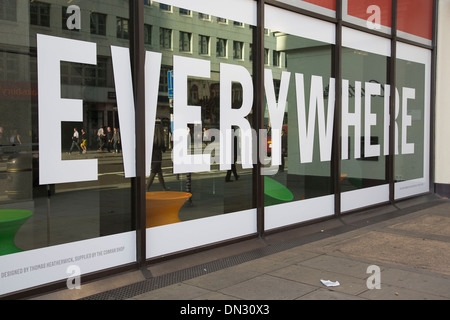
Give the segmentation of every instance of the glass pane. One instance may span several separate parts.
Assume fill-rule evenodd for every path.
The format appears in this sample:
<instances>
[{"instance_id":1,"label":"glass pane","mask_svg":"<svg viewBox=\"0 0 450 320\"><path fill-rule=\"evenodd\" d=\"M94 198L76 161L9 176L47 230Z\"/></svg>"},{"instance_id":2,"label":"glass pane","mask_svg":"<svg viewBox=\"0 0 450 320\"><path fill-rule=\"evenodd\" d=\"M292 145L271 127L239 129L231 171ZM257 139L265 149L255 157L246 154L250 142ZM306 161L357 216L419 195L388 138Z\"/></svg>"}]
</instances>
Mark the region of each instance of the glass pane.
<instances>
[{"instance_id":1,"label":"glass pane","mask_svg":"<svg viewBox=\"0 0 450 320\"><path fill-rule=\"evenodd\" d=\"M155 227L231 213L253 208L252 169L243 169L240 154L232 166L232 170L226 171L220 169L220 155L219 151L221 110L221 82L220 62L230 66L236 63L243 67L249 78L252 74L252 63L249 58L249 46L253 39L253 28L237 28L232 24L219 23L224 20L219 17L190 10L193 19L188 20L180 15L166 15L161 11L159 3L153 2L153 9L146 12L146 17L161 33L160 38L164 39L163 34L171 33L176 37L173 42L179 44L170 51L160 50L163 54L160 68L159 87L150 174L147 179L147 228ZM187 122L184 133L187 138L187 155L203 154L212 160L207 170L176 173L174 162L177 156L174 144L178 142L174 127L176 121L181 121L177 118L176 93L174 83L177 66L181 72L186 72L193 63L205 67L205 73L203 77L192 75L187 76L178 92L185 90L186 96L177 97L182 100L181 107L198 116L198 121ZM243 87L237 82L229 86L230 101L232 109L240 109L243 103ZM250 112L246 119L249 124L253 122ZM234 49L234 54L230 56L226 51ZM171 30L159 26L173 26ZM237 35L241 41L233 41ZM182 61L175 66L175 60ZM174 13L180 9L173 7ZM161 49L165 47L162 40ZM171 215L165 213L174 211Z\"/></svg>"},{"instance_id":2,"label":"glass pane","mask_svg":"<svg viewBox=\"0 0 450 320\"><path fill-rule=\"evenodd\" d=\"M9 36L0 38L0 86L5 93L0 96L0 256L7 261L22 261L16 267L43 265L47 267L38 274L24 273L16 277L1 280L0 295L6 290L21 289L21 285L39 285L44 281L61 280L69 262L79 265L83 273L124 263L132 262L135 258L123 260L120 255L107 262L98 255L94 264L89 258L95 250L110 249L114 242L110 236L116 237L133 230L130 179L124 177L124 169L120 137L112 133L122 131L118 119L110 45L126 46L126 41L117 42L114 24L106 24L106 17L114 22L118 9L123 17L128 17L129 2L117 0L114 6L100 5L100 1L75 1L68 14L62 9L66 2L48 0L44 3L36 1L13 1L17 6L17 12L30 13L30 22L22 16L20 26L0 22L1 28ZM134 243L123 240L122 247L135 256ZM4 228L7 221L17 219L13 234ZM71 21L73 29L61 24L61 12L65 21ZM75 256L85 254L85 261L76 261ZM80 241L88 241L85 246L75 246ZM102 37L100 45L98 33L113 37ZM17 258L16 252L23 252L23 256ZM101 32L102 28L109 28L108 32ZM105 237L108 243L103 247ZM105 135L99 135L102 129Z\"/></svg>"},{"instance_id":3,"label":"glass pane","mask_svg":"<svg viewBox=\"0 0 450 320\"><path fill-rule=\"evenodd\" d=\"M341 169L342 177L341 188L343 192L388 184L387 160L389 141L388 121L389 117L389 103L390 89L388 75L389 57L360 49L344 47L342 55L342 70L343 84L342 93L343 97L342 104L342 132L341 136L342 150L342 162ZM379 41L382 48L384 39L375 38L371 41ZM349 35L347 41L353 37Z\"/></svg>"},{"instance_id":4,"label":"glass pane","mask_svg":"<svg viewBox=\"0 0 450 320\"><path fill-rule=\"evenodd\" d=\"M396 98L395 130L396 134L395 155L395 169L394 173L396 185L395 194L396 198L400 198L429 191L429 172L430 134L429 130L430 106L430 70L431 52L427 50L399 43L396 79L397 83Z\"/></svg>"},{"instance_id":5,"label":"glass pane","mask_svg":"<svg viewBox=\"0 0 450 320\"><path fill-rule=\"evenodd\" d=\"M285 115L278 115L276 121L283 121L274 125L282 132L273 132L274 123L270 116L268 101L266 99L265 123L267 130L267 156L272 157L272 146L277 136L281 133L281 163L279 167L273 165L274 159L266 159L268 163L265 180L265 202L267 206L285 202L302 200L332 194L333 190L331 179L331 141L333 134L334 95L329 99L330 86L334 93L334 79L331 83L333 45L307 39L277 31L271 30L272 37L266 37L266 48L273 57L270 61L276 61L278 65L274 64L269 67L273 78L273 89L266 87L266 96L275 94L269 102L274 116L276 104L280 107L286 104ZM275 188L275 181L284 186L286 197L274 195L273 190L281 192L281 188ZM325 132L321 132L321 128L325 128Z\"/></svg>"}]
</instances>

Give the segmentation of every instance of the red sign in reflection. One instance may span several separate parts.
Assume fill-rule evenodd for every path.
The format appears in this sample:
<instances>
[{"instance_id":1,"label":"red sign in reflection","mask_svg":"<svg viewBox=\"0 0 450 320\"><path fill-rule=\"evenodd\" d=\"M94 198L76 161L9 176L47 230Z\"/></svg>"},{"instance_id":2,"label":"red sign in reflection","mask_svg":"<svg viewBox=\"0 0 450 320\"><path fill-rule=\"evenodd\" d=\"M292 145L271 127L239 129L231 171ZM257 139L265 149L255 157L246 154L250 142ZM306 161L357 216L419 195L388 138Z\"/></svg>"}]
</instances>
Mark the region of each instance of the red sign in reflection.
<instances>
[{"instance_id":1,"label":"red sign in reflection","mask_svg":"<svg viewBox=\"0 0 450 320\"><path fill-rule=\"evenodd\" d=\"M304 0L302 1L307 2L316 5L332 10L336 11L336 1L334 0Z\"/></svg>"},{"instance_id":2,"label":"red sign in reflection","mask_svg":"<svg viewBox=\"0 0 450 320\"><path fill-rule=\"evenodd\" d=\"M7 81L0 81L0 100L37 100L37 94L38 96L37 88L37 84L28 82L24 82L18 81L19 82Z\"/></svg>"},{"instance_id":3,"label":"red sign in reflection","mask_svg":"<svg viewBox=\"0 0 450 320\"><path fill-rule=\"evenodd\" d=\"M433 0L398 0L398 30L401 31L430 40L432 40L433 5Z\"/></svg>"}]
</instances>

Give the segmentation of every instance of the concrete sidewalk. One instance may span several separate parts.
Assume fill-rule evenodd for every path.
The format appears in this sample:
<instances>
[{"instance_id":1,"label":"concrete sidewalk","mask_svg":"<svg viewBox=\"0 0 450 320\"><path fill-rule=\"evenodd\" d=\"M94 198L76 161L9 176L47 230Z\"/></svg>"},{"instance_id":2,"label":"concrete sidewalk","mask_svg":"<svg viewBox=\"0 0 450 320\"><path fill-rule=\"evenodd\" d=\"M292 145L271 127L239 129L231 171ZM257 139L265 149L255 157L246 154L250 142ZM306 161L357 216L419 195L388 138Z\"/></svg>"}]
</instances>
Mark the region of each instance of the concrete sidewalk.
<instances>
[{"instance_id":1,"label":"concrete sidewalk","mask_svg":"<svg viewBox=\"0 0 450 320\"><path fill-rule=\"evenodd\" d=\"M88 283L83 283L80 290L63 290L32 298L34 300L191 300L393 300L450 300L450 200L430 195L416 199L404 201L392 206L386 206L325 221L225 246L200 252L152 265L145 269L133 271ZM321 280L337 281L339 286L327 287ZM380 283L380 289L372 288Z\"/></svg>"}]
</instances>

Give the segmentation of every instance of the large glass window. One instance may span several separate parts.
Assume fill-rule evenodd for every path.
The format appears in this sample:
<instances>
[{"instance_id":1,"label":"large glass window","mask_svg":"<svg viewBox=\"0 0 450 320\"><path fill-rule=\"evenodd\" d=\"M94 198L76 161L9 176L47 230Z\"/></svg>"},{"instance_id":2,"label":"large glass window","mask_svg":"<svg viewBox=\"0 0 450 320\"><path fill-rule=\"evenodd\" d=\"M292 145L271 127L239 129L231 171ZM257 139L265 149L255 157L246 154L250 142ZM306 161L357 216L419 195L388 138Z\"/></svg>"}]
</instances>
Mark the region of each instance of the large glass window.
<instances>
[{"instance_id":1,"label":"large glass window","mask_svg":"<svg viewBox=\"0 0 450 320\"><path fill-rule=\"evenodd\" d=\"M343 34L344 47L342 51L342 131L341 135L342 153L341 172L342 176L341 189L343 193L342 198L342 211L347 211L362 206L359 199L363 199L366 205L389 200L388 175L389 134L389 111L391 91L389 81L390 42L388 40L364 34L357 31L345 28ZM355 192L354 191L367 189L367 193Z\"/></svg>"},{"instance_id":2,"label":"large glass window","mask_svg":"<svg viewBox=\"0 0 450 320\"><path fill-rule=\"evenodd\" d=\"M265 81L265 124L267 131L267 143L264 147L266 154L264 173L264 191L266 210L266 228L272 228L321 216L333 214L333 188L331 167L335 101L335 83L332 60L334 47L332 26L321 22L271 7L266 8L266 27L271 37L265 37L265 50L273 53L273 65L266 66ZM303 25L309 25L309 29L314 29L318 33L310 34L299 30L304 30Z\"/></svg>"},{"instance_id":3,"label":"large glass window","mask_svg":"<svg viewBox=\"0 0 450 320\"><path fill-rule=\"evenodd\" d=\"M241 155L237 151L243 142L243 128L232 126L228 127L237 135L234 141L236 154L229 170L220 169L221 141L224 130L222 126L228 113L238 114L239 110L247 110L243 121L251 127L253 121L252 117L253 99L252 72L252 62L243 55L244 41L251 44L253 36L252 28L237 28L219 23L221 17L213 15L219 9L206 6L204 14L192 11L193 16L199 15L200 19L193 19L189 25L180 23L185 18L179 15L166 16L164 21L157 16L151 17L155 26L158 21L165 25L179 26L180 30L172 29L179 36L180 50L170 53L162 52L161 67L153 60L161 73L157 103L156 115L150 128L154 127L151 167L147 179L147 198L148 256L152 257L168 247L182 248L190 243L183 240L179 243L165 243L163 239L177 230L190 230L210 221L212 217L218 217L233 213L245 212L254 207L253 200L252 166L246 169L242 164ZM186 144L185 157L194 157L202 154L210 163L205 170L183 170L179 172L176 166L180 155L176 148L180 139L186 139L181 143ZM227 56L227 43L234 44L234 56L239 62L238 74L243 75L235 78L234 72L227 76L226 70L233 67L233 59L227 60L230 64L223 64L224 59L217 59ZM208 235L219 226L211 226L208 232L202 227L197 241L206 236L215 238L223 232L234 232L239 229L224 222L218 231ZM217 57L209 55L210 39L216 41ZM182 130L184 137L179 138L178 123L187 121ZM178 52L193 52L188 58L178 57ZM242 84L242 77L250 82ZM181 233L173 235L177 240ZM179 80L176 76L184 74ZM210 22L205 25L205 18ZM227 113L223 111L231 107ZM212 221L220 221L223 217ZM239 214L235 215L239 219Z\"/></svg>"},{"instance_id":4,"label":"large glass window","mask_svg":"<svg viewBox=\"0 0 450 320\"><path fill-rule=\"evenodd\" d=\"M431 51L404 44L398 44L398 57L396 65L396 81L395 130L395 168L394 172L395 186L395 198L401 198L429 191L429 179L430 131L429 121L430 117L430 77Z\"/></svg>"},{"instance_id":5,"label":"large glass window","mask_svg":"<svg viewBox=\"0 0 450 320\"><path fill-rule=\"evenodd\" d=\"M10 35L0 39L0 80L3 93L0 98L0 268L3 275L4 268L24 268L22 273L0 279L0 294L32 286L67 278L67 266L76 265L85 273L135 261L135 235L132 218L130 179L124 177L121 134L122 123L118 116L111 53L111 45L125 46L126 42L117 43L115 25L106 24L107 17L114 21L119 14L121 21L128 21L129 1L115 1L115 5L93 5L92 1L77 1L62 20L72 22L73 30L64 28L64 38L61 37L61 13L63 9L61 1L14 1L20 13L29 12L30 20L21 17L19 26L0 22L1 29ZM98 35L110 35L97 44ZM95 13L98 6L103 13ZM26 255L17 255L18 251Z\"/></svg>"}]
</instances>

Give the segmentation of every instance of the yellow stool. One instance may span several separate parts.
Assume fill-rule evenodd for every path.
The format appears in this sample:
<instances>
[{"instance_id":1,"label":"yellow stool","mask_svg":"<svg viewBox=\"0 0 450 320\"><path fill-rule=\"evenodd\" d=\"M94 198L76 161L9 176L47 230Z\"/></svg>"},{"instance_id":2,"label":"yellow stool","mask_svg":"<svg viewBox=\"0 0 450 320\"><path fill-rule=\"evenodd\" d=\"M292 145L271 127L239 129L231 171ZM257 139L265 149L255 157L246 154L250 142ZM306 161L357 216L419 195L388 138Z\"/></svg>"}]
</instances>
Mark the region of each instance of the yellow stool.
<instances>
[{"instance_id":1,"label":"yellow stool","mask_svg":"<svg viewBox=\"0 0 450 320\"><path fill-rule=\"evenodd\" d=\"M146 228L181 222L178 216L179 211L184 204L192 195L192 193L171 191L162 191L158 192L146 192Z\"/></svg>"}]
</instances>

